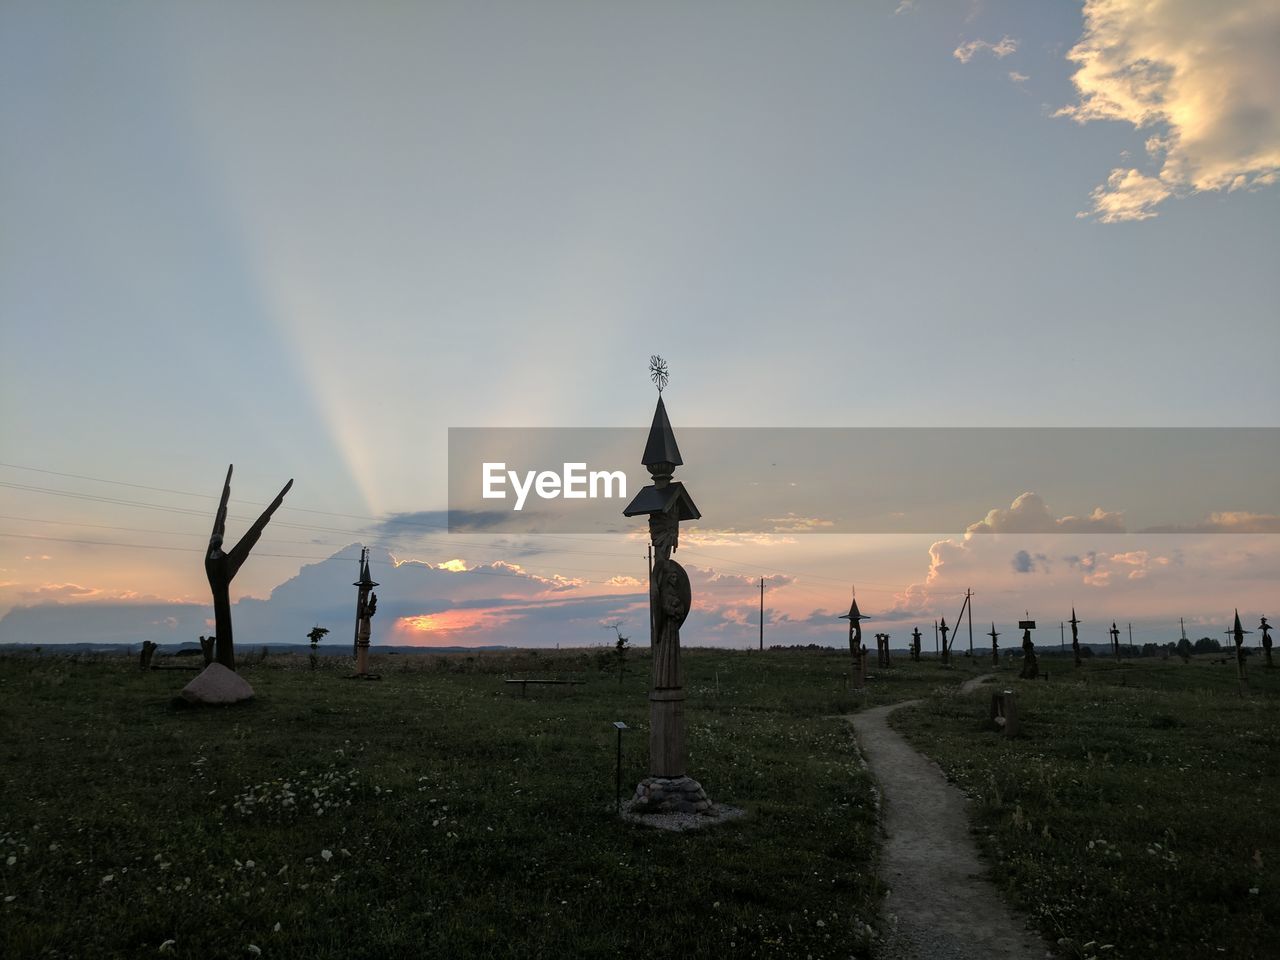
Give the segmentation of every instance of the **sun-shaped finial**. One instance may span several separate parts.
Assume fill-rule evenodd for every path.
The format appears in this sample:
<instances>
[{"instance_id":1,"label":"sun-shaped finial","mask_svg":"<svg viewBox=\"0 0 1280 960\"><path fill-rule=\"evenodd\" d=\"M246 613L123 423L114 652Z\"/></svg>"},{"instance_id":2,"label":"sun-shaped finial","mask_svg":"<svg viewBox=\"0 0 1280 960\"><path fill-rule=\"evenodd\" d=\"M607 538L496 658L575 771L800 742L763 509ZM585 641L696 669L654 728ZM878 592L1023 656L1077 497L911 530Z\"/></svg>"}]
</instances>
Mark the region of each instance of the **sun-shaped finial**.
<instances>
[{"instance_id":1,"label":"sun-shaped finial","mask_svg":"<svg viewBox=\"0 0 1280 960\"><path fill-rule=\"evenodd\" d=\"M658 355L651 355L649 362L650 377L657 387L660 395L667 384L669 375L666 361Z\"/></svg>"}]
</instances>

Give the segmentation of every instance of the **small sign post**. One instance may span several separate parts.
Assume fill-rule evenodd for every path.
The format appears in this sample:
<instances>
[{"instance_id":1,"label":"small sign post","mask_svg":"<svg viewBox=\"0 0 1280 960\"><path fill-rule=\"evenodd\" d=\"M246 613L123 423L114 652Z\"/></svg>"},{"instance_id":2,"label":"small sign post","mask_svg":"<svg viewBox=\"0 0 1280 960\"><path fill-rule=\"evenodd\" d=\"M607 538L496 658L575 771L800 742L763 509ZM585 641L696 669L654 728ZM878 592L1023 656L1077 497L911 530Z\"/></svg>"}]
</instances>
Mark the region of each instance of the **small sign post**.
<instances>
[{"instance_id":1,"label":"small sign post","mask_svg":"<svg viewBox=\"0 0 1280 960\"><path fill-rule=\"evenodd\" d=\"M615 801L616 811L620 816L621 796L622 754L622 732L630 728L622 721L615 721L613 725L617 731L617 748L615 794Z\"/></svg>"}]
</instances>

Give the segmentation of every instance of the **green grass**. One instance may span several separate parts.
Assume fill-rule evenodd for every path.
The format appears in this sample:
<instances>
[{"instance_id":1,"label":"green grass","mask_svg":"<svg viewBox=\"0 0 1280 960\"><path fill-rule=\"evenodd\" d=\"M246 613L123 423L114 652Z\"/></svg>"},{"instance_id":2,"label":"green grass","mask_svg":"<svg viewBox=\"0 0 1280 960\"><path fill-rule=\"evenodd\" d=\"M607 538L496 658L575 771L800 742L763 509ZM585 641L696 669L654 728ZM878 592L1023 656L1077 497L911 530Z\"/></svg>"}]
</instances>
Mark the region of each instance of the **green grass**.
<instances>
[{"instance_id":1,"label":"green grass","mask_svg":"<svg viewBox=\"0 0 1280 960\"><path fill-rule=\"evenodd\" d=\"M676 952L685 957L866 956L879 893L874 875L876 837L872 791L846 724L833 718L865 701L845 689L846 658L835 654L686 651L690 769L716 800L747 808L748 818L695 834L675 835L623 823L613 815L616 720L626 720L624 792L646 773L647 660L637 655L622 687L586 653L374 658L382 683L345 680L350 661L333 660L311 673L304 657L272 657L256 663L242 651L242 672L258 692L255 702L223 710L172 710L168 701L192 674L141 671L126 657L0 657L0 860L0 933L0 955L7 957L144 957L171 939L176 957L244 957L250 943L270 957L607 956ZM874 703L926 693L960 675L931 666L897 668L868 696ZM585 686L530 689L526 700L500 680L525 675L585 677Z\"/></svg>"},{"instance_id":2,"label":"green grass","mask_svg":"<svg viewBox=\"0 0 1280 960\"><path fill-rule=\"evenodd\" d=\"M926 705L894 714L907 734L973 796L977 836L1011 897L1032 913L1065 956L1179 957L1267 955L1277 913L1276 750L1280 676L1251 663L1252 697L1239 699L1231 665L1092 661L1078 674L1059 658L1041 657L1052 682L1018 683L1024 737L1008 742L987 727L988 691L956 697L957 683L988 668L959 656L953 669L898 660L861 694L847 690L847 656L807 652L757 654L686 651L689 766L715 800L748 808L748 818L695 834L673 835L624 823L613 817L615 720L625 720L624 793L645 774L647 659L637 654L622 686L587 652L374 658L382 683L347 681L350 660L327 659L312 673L304 657L242 655L242 672L259 693L254 703L223 710L173 710L168 702L191 674L141 671L126 657L0 656L0 957L149 957L170 939L174 957L245 957L251 943L269 957L608 956L678 952L683 957L868 957L878 901L873 791L841 713L920 696ZM584 686L531 688L524 700L503 676L581 677Z\"/></svg>"},{"instance_id":3,"label":"green grass","mask_svg":"<svg viewBox=\"0 0 1280 960\"><path fill-rule=\"evenodd\" d=\"M1280 791L1280 670L1266 672L1256 658L1250 662L1251 696L1238 697L1234 664L1148 660L1089 662L1078 672L1059 659L1041 658L1052 674L1050 682L1022 682L1003 671L999 687L1016 689L1023 736L1011 740L998 735L988 721L991 686L967 696L944 695L895 714L893 722L919 749L938 760L949 776L970 795L978 840L1010 897L1036 918L1044 935L1066 955L1172 959L1198 957L1254 958L1278 955L1280 905L1280 835L1275 807Z\"/></svg>"}]
</instances>

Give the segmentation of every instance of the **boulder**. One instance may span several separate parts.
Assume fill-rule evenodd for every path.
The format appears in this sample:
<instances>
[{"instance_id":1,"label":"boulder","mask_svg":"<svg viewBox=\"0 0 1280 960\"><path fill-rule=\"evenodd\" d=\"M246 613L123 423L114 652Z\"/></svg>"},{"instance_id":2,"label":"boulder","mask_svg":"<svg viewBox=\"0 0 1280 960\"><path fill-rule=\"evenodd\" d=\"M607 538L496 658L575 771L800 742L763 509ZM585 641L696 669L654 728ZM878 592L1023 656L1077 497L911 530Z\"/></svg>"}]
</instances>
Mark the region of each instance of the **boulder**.
<instances>
[{"instance_id":1,"label":"boulder","mask_svg":"<svg viewBox=\"0 0 1280 960\"><path fill-rule=\"evenodd\" d=\"M227 705L248 700L254 698L254 691L246 680L220 663L214 662L207 667L181 691L180 697L188 703L199 705Z\"/></svg>"}]
</instances>

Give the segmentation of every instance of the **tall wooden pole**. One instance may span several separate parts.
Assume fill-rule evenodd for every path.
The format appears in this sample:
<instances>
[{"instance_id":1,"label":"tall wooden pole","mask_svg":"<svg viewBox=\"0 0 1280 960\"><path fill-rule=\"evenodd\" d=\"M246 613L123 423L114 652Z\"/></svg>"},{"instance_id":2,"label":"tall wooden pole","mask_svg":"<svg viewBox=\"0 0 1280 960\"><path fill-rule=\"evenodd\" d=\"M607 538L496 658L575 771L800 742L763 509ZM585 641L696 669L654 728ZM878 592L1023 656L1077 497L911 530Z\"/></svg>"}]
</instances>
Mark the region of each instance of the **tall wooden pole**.
<instances>
[{"instance_id":1,"label":"tall wooden pole","mask_svg":"<svg viewBox=\"0 0 1280 960\"><path fill-rule=\"evenodd\" d=\"M974 652L973 643L972 611L971 600L971 590L967 589L968 622L969 642L969 654L971 658Z\"/></svg>"},{"instance_id":2,"label":"tall wooden pole","mask_svg":"<svg viewBox=\"0 0 1280 960\"><path fill-rule=\"evenodd\" d=\"M1065 623L1060 621L1060 647L1062 651L1065 651Z\"/></svg>"},{"instance_id":3,"label":"tall wooden pole","mask_svg":"<svg viewBox=\"0 0 1280 960\"><path fill-rule=\"evenodd\" d=\"M763 652L763 636L764 614L764 578L760 577L760 606L759 610L760 614L759 627L759 650Z\"/></svg>"}]
</instances>

